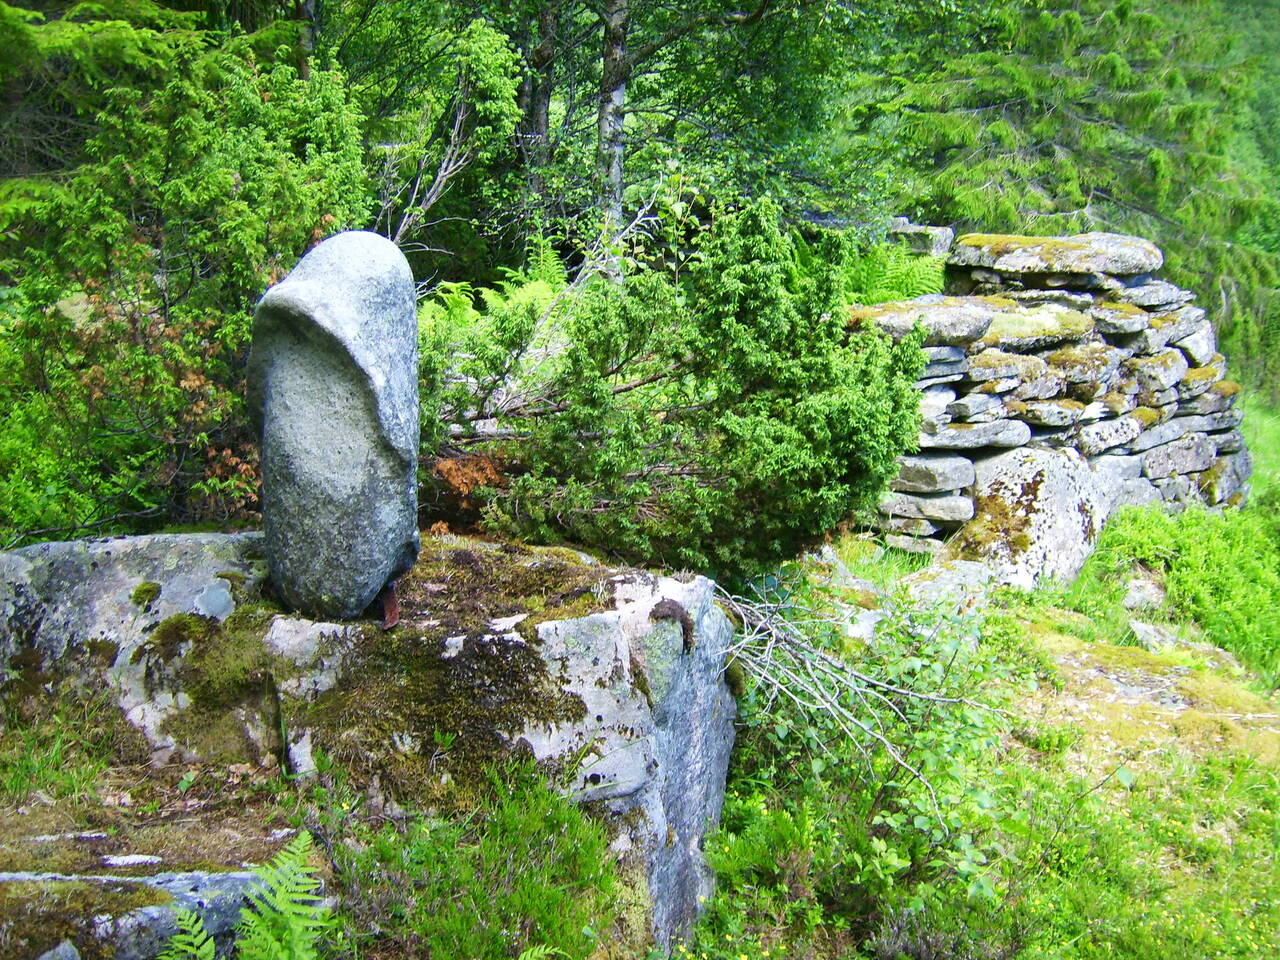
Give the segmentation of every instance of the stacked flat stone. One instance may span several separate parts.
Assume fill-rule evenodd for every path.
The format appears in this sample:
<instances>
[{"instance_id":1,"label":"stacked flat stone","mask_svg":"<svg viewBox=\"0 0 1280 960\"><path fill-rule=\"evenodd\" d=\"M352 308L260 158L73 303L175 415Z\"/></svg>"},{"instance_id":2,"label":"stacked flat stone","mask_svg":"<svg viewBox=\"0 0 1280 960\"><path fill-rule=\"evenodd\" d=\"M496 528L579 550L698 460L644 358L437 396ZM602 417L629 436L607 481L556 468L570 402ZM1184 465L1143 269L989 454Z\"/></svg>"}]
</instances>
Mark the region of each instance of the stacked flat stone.
<instances>
[{"instance_id":1,"label":"stacked flat stone","mask_svg":"<svg viewBox=\"0 0 1280 960\"><path fill-rule=\"evenodd\" d=\"M1235 506L1247 496L1252 467L1235 406L1239 385L1229 380L1211 323L1190 292L1152 276L1163 265L1163 253L1148 240L1114 234L1092 233L1063 238L969 234L955 241L947 262L947 293L852 310L852 325L875 324L898 339L922 323L928 364L920 381L922 421L918 452L902 458L900 472L880 507L878 525L891 545L920 552L938 553L944 539L974 517L974 479L984 461L1016 447L1074 448L1087 459L1115 505L1161 503L1177 511L1192 503Z\"/></svg>"}]
</instances>

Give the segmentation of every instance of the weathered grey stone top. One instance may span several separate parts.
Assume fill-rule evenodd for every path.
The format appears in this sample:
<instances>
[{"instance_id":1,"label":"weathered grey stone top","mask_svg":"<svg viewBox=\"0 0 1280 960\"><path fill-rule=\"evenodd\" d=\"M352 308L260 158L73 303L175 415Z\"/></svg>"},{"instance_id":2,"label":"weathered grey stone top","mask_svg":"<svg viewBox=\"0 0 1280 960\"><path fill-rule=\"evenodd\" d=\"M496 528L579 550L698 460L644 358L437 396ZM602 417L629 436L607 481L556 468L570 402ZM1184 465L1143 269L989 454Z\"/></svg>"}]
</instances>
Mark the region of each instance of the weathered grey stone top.
<instances>
[{"instance_id":1,"label":"weathered grey stone top","mask_svg":"<svg viewBox=\"0 0 1280 960\"><path fill-rule=\"evenodd\" d=\"M1042 237L989 234L966 234L956 241L948 261L952 266L975 266L1007 273L1053 274L1057 273L1076 274L1098 273L1125 276L1149 273L1163 266L1163 254L1155 244L1138 237L1101 232L1093 232L1069 237Z\"/></svg>"},{"instance_id":2,"label":"weathered grey stone top","mask_svg":"<svg viewBox=\"0 0 1280 960\"><path fill-rule=\"evenodd\" d=\"M398 247L386 238L368 231L349 231L332 236L311 250L282 282L270 288L256 307L253 348L249 360L250 407L255 417L262 418L264 366L272 361L275 337L281 327L291 327L304 320L320 338L332 338L355 361L376 401L378 418L387 441L407 461L416 461L419 434L417 390L417 344L411 327L408 336L399 319L415 311L413 272Z\"/></svg>"}]
</instances>

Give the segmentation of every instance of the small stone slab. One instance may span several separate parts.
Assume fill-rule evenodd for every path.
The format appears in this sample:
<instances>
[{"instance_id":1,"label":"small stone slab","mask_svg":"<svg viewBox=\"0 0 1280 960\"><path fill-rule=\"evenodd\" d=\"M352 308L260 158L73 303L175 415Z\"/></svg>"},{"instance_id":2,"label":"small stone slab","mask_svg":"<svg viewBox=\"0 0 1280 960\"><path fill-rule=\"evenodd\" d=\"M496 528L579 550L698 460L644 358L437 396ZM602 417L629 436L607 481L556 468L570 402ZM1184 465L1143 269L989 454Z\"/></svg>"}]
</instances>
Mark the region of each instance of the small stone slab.
<instances>
[{"instance_id":1,"label":"small stone slab","mask_svg":"<svg viewBox=\"0 0 1280 960\"><path fill-rule=\"evenodd\" d=\"M975 478L973 463L965 457L953 455L923 455L903 456L899 460L899 473L889 486L896 491L918 493L932 493L959 490L971 485Z\"/></svg>"},{"instance_id":2,"label":"small stone slab","mask_svg":"<svg viewBox=\"0 0 1280 960\"><path fill-rule=\"evenodd\" d=\"M872 306L859 306L851 309L848 316L849 325L856 329L869 325L878 327L896 341L901 340L920 322L925 328L925 346L966 346L981 338L987 332L997 308L980 298L952 297L940 295L929 295L912 300L884 303Z\"/></svg>"},{"instance_id":3,"label":"small stone slab","mask_svg":"<svg viewBox=\"0 0 1280 960\"><path fill-rule=\"evenodd\" d=\"M1149 327L1151 320L1151 314L1137 306L1126 303L1108 302L1100 302L1091 307L1087 313L1094 319L1097 331L1106 335L1128 335L1140 333Z\"/></svg>"},{"instance_id":4,"label":"small stone slab","mask_svg":"<svg viewBox=\"0 0 1280 960\"><path fill-rule=\"evenodd\" d=\"M1184 353L1192 367L1203 367L1211 361L1217 352L1217 344L1216 337L1212 324L1206 320L1196 331L1186 337L1173 341L1173 345Z\"/></svg>"},{"instance_id":5,"label":"small stone slab","mask_svg":"<svg viewBox=\"0 0 1280 960\"><path fill-rule=\"evenodd\" d=\"M1217 450L1204 434L1189 434L1171 443L1149 449L1143 456L1143 474L1151 480L1161 479L1181 474L1202 472L1212 466Z\"/></svg>"},{"instance_id":6,"label":"small stone slab","mask_svg":"<svg viewBox=\"0 0 1280 960\"><path fill-rule=\"evenodd\" d=\"M1175 418L1173 422L1186 424L1187 432L1200 432L1209 433L1233 429L1239 426L1243 419L1243 412L1237 409L1232 409L1218 413Z\"/></svg>"},{"instance_id":7,"label":"small stone slab","mask_svg":"<svg viewBox=\"0 0 1280 960\"><path fill-rule=\"evenodd\" d=\"M1182 400L1177 404L1176 416L1195 415L1204 415L1224 412L1233 408L1236 401L1236 395L1218 393L1208 389L1203 394Z\"/></svg>"},{"instance_id":8,"label":"small stone slab","mask_svg":"<svg viewBox=\"0 0 1280 960\"><path fill-rule=\"evenodd\" d=\"M1154 354L1165 348L1169 344L1190 335L1200 328L1205 321L1206 314L1200 307L1186 306L1170 312L1153 315L1148 328L1124 341L1129 348L1140 354Z\"/></svg>"},{"instance_id":9,"label":"small stone slab","mask_svg":"<svg viewBox=\"0 0 1280 960\"><path fill-rule=\"evenodd\" d=\"M1225 369L1218 365L1207 365L1190 369L1175 388L1179 399L1185 400L1199 396L1213 389L1225 377Z\"/></svg>"},{"instance_id":10,"label":"small stone slab","mask_svg":"<svg viewBox=\"0 0 1280 960\"><path fill-rule=\"evenodd\" d=\"M959 522L968 520L973 516L974 508L972 499L966 496L945 494L939 495L917 495L905 493L892 493L881 501L879 508L881 513L891 516L947 522Z\"/></svg>"},{"instance_id":11,"label":"small stone slab","mask_svg":"<svg viewBox=\"0 0 1280 960\"><path fill-rule=\"evenodd\" d=\"M1143 428L1141 422L1131 416L1095 422L1079 427L1078 446L1083 454L1091 457L1132 442L1141 434Z\"/></svg>"},{"instance_id":12,"label":"small stone slab","mask_svg":"<svg viewBox=\"0 0 1280 960\"><path fill-rule=\"evenodd\" d=\"M995 347L988 347L970 358L968 379L975 382L983 382L1011 378L1020 382L1044 376L1048 371L1048 364L1039 357L1009 352Z\"/></svg>"},{"instance_id":13,"label":"small stone slab","mask_svg":"<svg viewBox=\"0 0 1280 960\"><path fill-rule=\"evenodd\" d=\"M1104 455L1091 459L1090 464L1096 473L1110 477L1117 482L1130 479L1136 479L1142 476L1142 457L1135 455Z\"/></svg>"},{"instance_id":14,"label":"small stone slab","mask_svg":"<svg viewBox=\"0 0 1280 960\"><path fill-rule=\"evenodd\" d=\"M1133 411L1138 405L1136 395L1130 395L1116 391L1112 391L1086 404L1081 416L1081 422L1089 422L1107 418L1123 416Z\"/></svg>"},{"instance_id":15,"label":"small stone slab","mask_svg":"<svg viewBox=\"0 0 1280 960\"><path fill-rule=\"evenodd\" d=\"M1056 373L1051 371L1043 375L1019 384L1012 392L1014 397L1019 400L1029 400L1048 399L1060 396L1067 388L1066 381Z\"/></svg>"},{"instance_id":16,"label":"small stone slab","mask_svg":"<svg viewBox=\"0 0 1280 960\"><path fill-rule=\"evenodd\" d=\"M957 238L948 261L948 265L981 267L1009 274L1081 274L1096 273L1116 275L1146 274L1159 269L1164 263L1163 253L1153 243L1139 237L1100 232L1092 232L1068 237L1043 237L1010 235L968 234Z\"/></svg>"},{"instance_id":17,"label":"small stone slab","mask_svg":"<svg viewBox=\"0 0 1280 960\"><path fill-rule=\"evenodd\" d=\"M1002 412L1005 408L1003 400L998 396L987 394L969 394L955 400L947 405L946 410L954 419L967 420L991 412Z\"/></svg>"},{"instance_id":18,"label":"small stone slab","mask_svg":"<svg viewBox=\"0 0 1280 960\"><path fill-rule=\"evenodd\" d=\"M1126 445L1130 453L1142 453L1146 451L1182 438L1192 431L1188 425L1191 418L1177 418L1161 423L1155 423Z\"/></svg>"},{"instance_id":19,"label":"small stone slab","mask_svg":"<svg viewBox=\"0 0 1280 960\"><path fill-rule=\"evenodd\" d=\"M1134 377L1142 390L1157 391L1170 388L1182 380L1189 369L1186 359L1180 351L1168 349L1152 356L1133 357L1123 363L1126 373Z\"/></svg>"},{"instance_id":20,"label":"small stone slab","mask_svg":"<svg viewBox=\"0 0 1280 960\"><path fill-rule=\"evenodd\" d=\"M954 346L932 346L922 348L928 364L962 362L967 359L967 353L962 347Z\"/></svg>"},{"instance_id":21,"label":"small stone slab","mask_svg":"<svg viewBox=\"0 0 1280 960\"><path fill-rule=\"evenodd\" d=\"M1166 281L1150 280L1138 285L1124 288L1114 293L1116 299L1136 306L1149 308L1176 307L1188 303L1194 299L1194 294Z\"/></svg>"},{"instance_id":22,"label":"small stone slab","mask_svg":"<svg viewBox=\"0 0 1280 960\"><path fill-rule=\"evenodd\" d=\"M1154 484L1148 479L1139 477L1127 479L1121 482L1113 503L1113 509L1125 506L1146 506L1164 503L1160 492Z\"/></svg>"},{"instance_id":23,"label":"small stone slab","mask_svg":"<svg viewBox=\"0 0 1280 960\"><path fill-rule=\"evenodd\" d=\"M1113 379L1124 357L1120 351L1103 343L1094 342L1065 347L1046 354L1044 358L1051 370L1062 377L1068 384L1093 383L1106 383Z\"/></svg>"},{"instance_id":24,"label":"small stone slab","mask_svg":"<svg viewBox=\"0 0 1280 960\"><path fill-rule=\"evenodd\" d=\"M923 449L973 449L990 446L999 447L1013 447L1025 445L1031 438L1031 430L1027 424L1017 420L1002 420L979 424L952 424L940 429L935 434L921 433L918 445Z\"/></svg>"},{"instance_id":25,"label":"small stone slab","mask_svg":"<svg viewBox=\"0 0 1280 960\"><path fill-rule=\"evenodd\" d=\"M1245 449L1245 439L1242 431L1236 429L1225 432L1208 434L1210 440L1214 442L1219 455L1239 452Z\"/></svg>"},{"instance_id":26,"label":"small stone slab","mask_svg":"<svg viewBox=\"0 0 1280 960\"><path fill-rule=\"evenodd\" d=\"M873 522L875 528L889 533L900 534L915 537L927 537L939 532L941 528L932 521L922 518L918 518L878 515Z\"/></svg>"},{"instance_id":27,"label":"small stone slab","mask_svg":"<svg viewBox=\"0 0 1280 960\"><path fill-rule=\"evenodd\" d=\"M894 218L890 223L887 233L890 237L906 242L913 252L927 256L938 257L946 256L954 240L954 232L951 228L913 224L905 218Z\"/></svg>"},{"instance_id":28,"label":"small stone slab","mask_svg":"<svg viewBox=\"0 0 1280 960\"><path fill-rule=\"evenodd\" d=\"M1036 400L1025 403L1025 409L1018 415L1021 419L1038 426L1061 427L1071 426L1079 421L1084 411L1084 404L1077 401L1066 399L1051 399L1047 400Z\"/></svg>"},{"instance_id":29,"label":"small stone slab","mask_svg":"<svg viewBox=\"0 0 1280 960\"><path fill-rule=\"evenodd\" d=\"M956 391L951 387L943 385L926 388L922 393L920 405L921 418L925 421L930 421L940 423L950 422L951 417L947 411L948 407L956 399Z\"/></svg>"},{"instance_id":30,"label":"small stone slab","mask_svg":"<svg viewBox=\"0 0 1280 960\"><path fill-rule=\"evenodd\" d=\"M1021 351L1042 349L1064 343L1082 341L1094 331L1094 322L1089 316L1076 310L1054 304L1027 306L1013 304L1012 308L996 313L981 342L988 347L998 347L1007 351Z\"/></svg>"}]
</instances>

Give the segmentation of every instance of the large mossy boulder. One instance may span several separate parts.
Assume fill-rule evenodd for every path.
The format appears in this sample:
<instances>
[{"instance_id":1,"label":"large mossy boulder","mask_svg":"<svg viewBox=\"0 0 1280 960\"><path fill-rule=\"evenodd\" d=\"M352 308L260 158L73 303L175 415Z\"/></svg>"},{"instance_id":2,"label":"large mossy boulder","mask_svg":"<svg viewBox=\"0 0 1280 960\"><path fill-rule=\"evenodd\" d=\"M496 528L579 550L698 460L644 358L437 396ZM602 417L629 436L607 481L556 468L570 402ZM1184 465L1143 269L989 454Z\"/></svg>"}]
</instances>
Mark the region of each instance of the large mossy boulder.
<instances>
[{"instance_id":1,"label":"large mossy boulder","mask_svg":"<svg viewBox=\"0 0 1280 960\"><path fill-rule=\"evenodd\" d=\"M665 946L688 931L713 882L700 845L719 817L733 732L734 701L722 676L733 627L715 602L714 584L702 577L668 577L605 566L576 552L433 536L401 583L401 623L385 632L375 622L318 622L290 615L266 596L262 537L202 535L47 544L0 556L0 627L8 669L5 696L38 697L69 681L113 693L125 716L145 737L154 758L279 765L300 776L310 772L320 751L339 762L379 804L463 810L475 802L493 764L515 755L531 755L560 790L605 818L624 875L641 877L648 911L639 936Z\"/></svg>"},{"instance_id":2,"label":"large mossy boulder","mask_svg":"<svg viewBox=\"0 0 1280 960\"><path fill-rule=\"evenodd\" d=\"M262 435L262 509L271 577L281 597L294 609L317 618L349 618L359 615L385 586L409 569L418 550L416 480L419 433L418 347L414 281L407 261L392 242L373 233L354 231L333 236L310 251L284 281L271 288L257 305L249 364L250 406L259 421Z\"/></svg>"},{"instance_id":3,"label":"large mossy boulder","mask_svg":"<svg viewBox=\"0 0 1280 960\"><path fill-rule=\"evenodd\" d=\"M950 542L947 553L951 559L982 562L991 568L998 583L1031 589L1044 580L1072 581L1091 554L1110 509L1113 495L1076 450L1027 447L976 461L975 516Z\"/></svg>"}]
</instances>

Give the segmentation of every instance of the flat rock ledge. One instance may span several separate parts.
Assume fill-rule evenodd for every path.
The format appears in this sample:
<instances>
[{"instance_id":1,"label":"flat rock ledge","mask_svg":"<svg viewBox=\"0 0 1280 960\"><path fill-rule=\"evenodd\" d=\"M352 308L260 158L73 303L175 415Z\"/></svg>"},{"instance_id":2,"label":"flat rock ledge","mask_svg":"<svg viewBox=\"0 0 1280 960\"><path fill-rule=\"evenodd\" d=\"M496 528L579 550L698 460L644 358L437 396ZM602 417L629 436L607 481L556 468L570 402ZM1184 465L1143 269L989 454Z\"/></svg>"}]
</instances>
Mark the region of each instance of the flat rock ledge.
<instances>
[{"instance_id":1,"label":"flat rock ledge","mask_svg":"<svg viewBox=\"0 0 1280 960\"><path fill-rule=\"evenodd\" d=\"M427 538L417 564L401 581L401 625L387 632L370 622L326 623L289 615L264 596L266 568L260 534L120 538L40 545L0 555L0 650L9 688L38 696L54 682L115 691L123 716L145 736L155 763L179 760L279 765L302 776L314 768L313 751L320 749L346 765L380 802L439 803L495 760L517 753L532 754L570 796L604 818L624 878L635 877L648 894L647 929L630 929L628 937L665 948L688 932L714 882L700 846L720 817L736 705L722 674L734 629L714 600L715 584L702 577L670 577L604 566L577 552L445 537ZM144 937L117 958L145 960L159 949ZM443 767L433 737L439 730L456 734ZM113 931L132 913L132 908L101 913ZM158 874L128 878L140 884L160 883Z\"/></svg>"}]
</instances>

